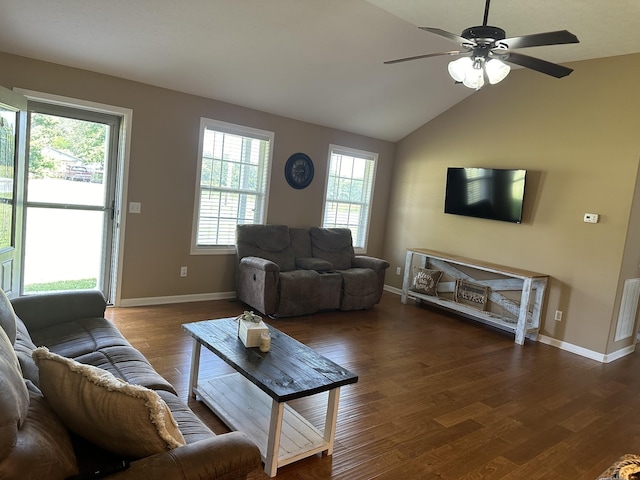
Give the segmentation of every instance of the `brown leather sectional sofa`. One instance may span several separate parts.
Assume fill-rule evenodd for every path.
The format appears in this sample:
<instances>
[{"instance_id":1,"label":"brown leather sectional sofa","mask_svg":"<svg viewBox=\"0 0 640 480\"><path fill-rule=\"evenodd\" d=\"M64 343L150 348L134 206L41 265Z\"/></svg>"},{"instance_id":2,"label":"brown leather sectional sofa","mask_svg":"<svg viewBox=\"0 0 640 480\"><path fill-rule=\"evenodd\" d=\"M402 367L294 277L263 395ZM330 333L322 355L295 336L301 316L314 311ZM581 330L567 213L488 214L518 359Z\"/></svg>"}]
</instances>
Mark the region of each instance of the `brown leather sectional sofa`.
<instances>
[{"instance_id":1,"label":"brown leather sectional sofa","mask_svg":"<svg viewBox=\"0 0 640 480\"><path fill-rule=\"evenodd\" d=\"M0 290L0 479L63 479L98 471L104 472L119 465L127 468L107 476L114 479L243 479L261 464L259 449L244 434L237 432L216 435L206 427L177 395L173 386L157 373L142 354L127 341L111 322L104 318L106 304L101 292L89 291L21 297L10 302ZM114 452L96 445L70 430L55 412L39 384L53 384L40 377L46 370L31 357L37 346L46 346L50 351L46 355L58 358L81 370L96 367L97 377L113 374L112 381L130 388L132 384L145 387L162 408L166 405L171 413L166 420L179 428L180 446L161 447L161 451L141 458ZM129 421L107 423L117 436L129 427ZM106 407L96 399L94 414L102 415ZM78 400L78 393L68 396L69 402ZM84 408L78 407L78 416L85 413ZM69 362L55 354L76 361ZM114 412L125 416L129 412Z\"/></svg>"}]
</instances>

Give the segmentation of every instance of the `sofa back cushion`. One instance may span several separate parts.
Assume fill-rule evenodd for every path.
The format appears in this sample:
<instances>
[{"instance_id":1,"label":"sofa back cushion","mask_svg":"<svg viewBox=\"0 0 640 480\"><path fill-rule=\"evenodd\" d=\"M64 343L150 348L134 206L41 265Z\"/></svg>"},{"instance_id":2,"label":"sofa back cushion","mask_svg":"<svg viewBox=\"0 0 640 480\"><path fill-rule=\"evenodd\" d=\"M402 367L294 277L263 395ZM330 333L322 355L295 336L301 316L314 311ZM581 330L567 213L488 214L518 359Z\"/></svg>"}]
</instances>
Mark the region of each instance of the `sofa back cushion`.
<instances>
[{"instance_id":1,"label":"sofa back cushion","mask_svg":"<svg viewBox=\"0 0 640 480\"><path fill-rule=\"evenodd\" d=\"M16 442L8 457L0 461L0 479L40 480L44 479L51 480L65 479L79 473L75 453L67 430L60 420L52 410L38 388L30 382L26 382L30 398L28 414L18 433Z\"/></svg>"},{"instance_id":2,"label":"sofa back cushion","mask_svg":"<svg viewBox=\"0 0 640 480\"><path fill-rule=\"evenodd\" d=\"M15 313L11 303L4 292L0 288L0 327L7 335L11 344L15 343L17 331Z\"/></svg>"},{"instance_id":3,"label":"sofa back cushion","mask_svg":"<svg viewBox=\"0 0 640 480\"><path fill-rule=\"evenodd\" d=\"M351 268L354 256L354 251L352 241L351 231L346 228L327 228L311 227L310 232L312 253L313 257L320 258L330 262L335 270L345 270Z\"/></svg>"},{"instance_id":4,"label":"sofa back cushion","mask_svg":"<svg viewBox=\"0 0 640 480\"><path fill-rule=\"evenodd\" d=\"M47 327L51 325L87 317L104 317L107 302L102 292L95 290L74 290L76 291L59 292L18 297L11 301L16 314L24 323L33 336L33 331Z\"/></svg>"},{"instance_id":5,"label":"sofa back cushion","mask_svg":"<svg viewBox=\"0 0 640 480\"><path fill-rule=\"evenodd\" d=\"M295 256L291 244L289 232L289 228L284 225L237 225L236 230L236 249L238 262L241 258L252 256L267 259L277 264L281 271L290 271L295 270Z\"/></svg>"},{"instance_id":6,"label":"sofa back cushion","mask_svg":"<svg viewBox=\"0 0 640 480\"><path fill-rule=\"evenodd\" d=\"M291 243L296 260L302 258L307 258L312 257L311 248L311 243L310 236L308 228L290 228L289 231L290 235Z\"/></svg>"},{"instance_id":7,"label":"sofa back cushion","mask_svg":"<svg viewBox=\"0 0 640 480\"><path fill-rule=\"evenodd\" d=\"M10 454L16 443L18 432L27 417L29 405L29 392L23 379L18 360L13 348L13 343L2 328L0 331L0 462Z\"/></svg>"}]
</instances>

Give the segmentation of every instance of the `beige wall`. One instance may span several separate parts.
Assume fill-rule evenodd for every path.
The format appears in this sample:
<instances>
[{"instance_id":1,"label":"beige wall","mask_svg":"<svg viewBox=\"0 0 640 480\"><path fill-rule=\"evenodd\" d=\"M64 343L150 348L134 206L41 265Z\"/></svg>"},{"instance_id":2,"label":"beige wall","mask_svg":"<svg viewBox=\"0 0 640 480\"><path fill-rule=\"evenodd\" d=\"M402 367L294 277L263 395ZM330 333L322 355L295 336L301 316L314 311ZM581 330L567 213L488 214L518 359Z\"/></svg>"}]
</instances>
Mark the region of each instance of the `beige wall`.
<instances>
[{"instance_id":1,"label":"beige wall","mask_svg":"<svg viewBox=\"0 0 640 480\"><path fill-rule=\"evenodd\" d=\"M315 225L320 221L328 145L332 143L380 153L368 253L390 260L387 284L400 288L402 278L395 275L395 266L403 266L406 247L424 247L549 274L551 278L542 332L552 338L598 352L610 353L629 345L631 340L612 342L623 280L640 276L640 192L636 191L640 145L638 114L640 103L636 79L640 77L640 54L574 63L575 73L561 81L522 69L514 71L498 86L488 86L400 141L397 145L202 98L108 76L0 53L0 84L130 108L134 111L128 191L128 200L142 202L142 215L128 215L122 276L122 299L229 292L233 290L234 256L190 256L189 249L194 193L199 119L203 116L276 132L268 222L298 226ZM524 223L519 225L442 214L446 166L522 167L528 170ZM289 155L299 150L313 158L317 173L311 186L301 192L287 186L282 170ZM600 213L602 221L594 226L581 222L584 212ZM565 312L562 323L552 320L556 308ZM178 274L180 265L189 266L189 276L181 279Z\"/></svg>"},{"instance_id":2,"label":"beige wall","mask_svg":"<svg viewBox=\"0 0 640 480\"><path fill-rule=\"evenodd\" d=\"M387 284L401 287L401 277L395 275L395 266L403 266L406 247L423 247L548 274L551 278L542 332L549 337L600 353L608 353L629 345L631 340L612 343L620 289L624 278L640 277L639 206L632 214L640 154L640 98L637 79L640 75L640 54L573 63L575 70L568 78L556 79L523 69L512 71L508 78L497 86L488 86L403 139L398 144L383 256L393 264L387 274ZM446 170L447 166L475 166L528 169L523 223L519 225L443 214L443 205ZM600 213L600 224L585 224L582 219L585 212ZM553 321L556 308L565 312L562 322Z\"/></svg>"},{"instance_id":3,"label":"beige wall","mask_svg":"<svg viewBox=\"0 0 640 480\"><path fill-rule=\"evenodd\" d=\"M10 88L16 87L133 109L132 136L127 200L142 203L142 214L127 216L122 277L122 299L217 293L226 293L234 290L234 271L235 259L233 255L190 256L190 243L195 189L199 123L201 116L275 132L272 172L267 222L297 226L318 225L321 220L328 149L330 143L379 153L368 252L373 255L381 255L395 144L272 115L213 100L185 94L108 76L0 53L0 85ZM283 171L286 160L292 154L301 150L314 160L315 174L312 184L306 190L295 190L286 183ZM189 274L186 278L179 277L180 266L187 266Z\"/></svg>"}]
</instances>

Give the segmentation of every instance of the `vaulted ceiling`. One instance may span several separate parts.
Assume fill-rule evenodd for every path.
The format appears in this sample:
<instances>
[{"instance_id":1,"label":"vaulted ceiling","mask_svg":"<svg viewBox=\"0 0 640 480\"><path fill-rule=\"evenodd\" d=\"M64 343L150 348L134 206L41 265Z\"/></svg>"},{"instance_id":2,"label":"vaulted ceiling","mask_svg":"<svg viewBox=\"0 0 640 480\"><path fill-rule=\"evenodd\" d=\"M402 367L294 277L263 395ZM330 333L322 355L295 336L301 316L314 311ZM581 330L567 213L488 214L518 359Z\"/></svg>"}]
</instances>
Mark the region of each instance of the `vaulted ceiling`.
<instances>
[{"instance_id":1,"label":"vaulted ceiling","mask_svg":"<svg viewBox=\"0 0 640 480\"><path fill-rule=\"evenodd\" d=\"M474 92L452 81L445 70L450 57L438 57L393 65L383 65L384 60L455 49L455 44L417 28L424 25L459 33L466 27L482 24L484 5L483 0L151 0L0 0L0 51L94 71L222 101L385 140L396 141ZM640 52L639 0L493 0L488 23L502 28L511 36L566 29L578 36L580 44L529 48L525 53L558 63ZM540 74L540 82L564 81Z\"/></svg>"}]
</instances>

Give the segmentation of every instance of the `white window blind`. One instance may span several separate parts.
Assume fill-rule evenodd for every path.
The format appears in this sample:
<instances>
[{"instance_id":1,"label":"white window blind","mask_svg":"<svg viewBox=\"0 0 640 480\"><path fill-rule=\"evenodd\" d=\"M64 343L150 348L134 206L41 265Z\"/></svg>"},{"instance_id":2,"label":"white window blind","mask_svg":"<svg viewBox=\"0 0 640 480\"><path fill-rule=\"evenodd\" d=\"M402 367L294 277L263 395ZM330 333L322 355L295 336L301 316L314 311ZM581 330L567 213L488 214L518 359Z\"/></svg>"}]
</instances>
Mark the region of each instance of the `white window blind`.
<instances>
[{"instance_id":1,"label":"white window blind","mask_svg":"<svg viewBox=\"0 0 640 480\"><path fill-rule=\"evenodd\" d=\"M207 119L201 119L200 146L195 226L195 249L229 247L235 245L235 230L237 224L258 224L263 223L266 213L271 153L274 133Z\"/></svg>"},{"instance_id":2,"label":"white window blind","mask_svg":"<svg viewBox=\"0 0 640 480\"><path fill-rule=\"evenodd\" d=\"M369 226L370 212L377 160L378 155L374 153L330 145L329 162L323 217L323 227L339 227L351 229L355 249L363 252L366 248Z\"/></svg>"}]
</instances>

